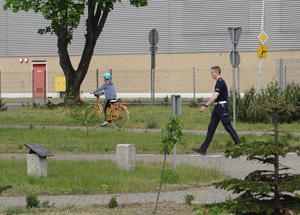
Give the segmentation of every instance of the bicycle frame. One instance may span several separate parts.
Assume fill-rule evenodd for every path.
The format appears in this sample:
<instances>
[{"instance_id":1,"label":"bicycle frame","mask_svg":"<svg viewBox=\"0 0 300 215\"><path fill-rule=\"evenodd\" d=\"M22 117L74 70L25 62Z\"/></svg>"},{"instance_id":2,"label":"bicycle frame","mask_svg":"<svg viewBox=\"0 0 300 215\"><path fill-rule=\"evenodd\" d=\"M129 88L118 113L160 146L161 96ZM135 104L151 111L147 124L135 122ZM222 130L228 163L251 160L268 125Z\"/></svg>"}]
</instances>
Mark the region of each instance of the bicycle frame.
<instances>
[{"instance_id":1,"label":"bicycle frame","mask_svg":"<svg viewBox=\"0 0 300 215\"><path fill-rule=\"evenodd\" d=\"M97 98L95 105L93 106L94 112L100 114L102 119L103 118L106 117L106 119L108 122L112 122L113 126L116 128L124 128L128 124L129 118L129 112L127 106L126 108L126 103L118 102L111 102L110 105L109 112L104 117L104 109L101 103L101 101L100 96L103 94L95 94L95 95Z\"/></svg>"}]
</instances>

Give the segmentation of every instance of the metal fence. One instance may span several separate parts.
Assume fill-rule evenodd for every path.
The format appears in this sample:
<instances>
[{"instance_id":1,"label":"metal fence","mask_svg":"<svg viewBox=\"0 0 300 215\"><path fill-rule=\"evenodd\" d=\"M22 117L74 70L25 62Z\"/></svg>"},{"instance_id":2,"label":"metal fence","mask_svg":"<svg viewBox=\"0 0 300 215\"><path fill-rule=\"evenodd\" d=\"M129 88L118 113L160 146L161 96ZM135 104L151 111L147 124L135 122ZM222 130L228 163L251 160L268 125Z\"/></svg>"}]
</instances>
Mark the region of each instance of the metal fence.
<instances>
[{"instance_id":1,"label":"metal fence","mask_svg":"<svg viewBox=\"0 0 300 215\"><path fill-rule=\"evenodd\" d=\"M284 89L287 85L292 83L299 84L300 84L300 59L280 59L277 61L278 67L278 72L277 70L278 77L278 81L281 89Z\"/></svg>"}]
</instances>

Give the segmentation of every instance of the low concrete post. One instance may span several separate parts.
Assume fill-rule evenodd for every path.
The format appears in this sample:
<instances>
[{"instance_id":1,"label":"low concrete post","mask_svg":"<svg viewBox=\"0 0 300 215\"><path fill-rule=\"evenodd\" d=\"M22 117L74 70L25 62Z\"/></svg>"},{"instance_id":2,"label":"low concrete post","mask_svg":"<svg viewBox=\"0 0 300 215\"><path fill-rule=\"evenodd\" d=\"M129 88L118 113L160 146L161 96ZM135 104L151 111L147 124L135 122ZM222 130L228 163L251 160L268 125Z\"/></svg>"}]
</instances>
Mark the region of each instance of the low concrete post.
<instances>
[{"instance_id":1,"label":"low concrete post","mask_svg":"<svg viewBox=\"0 0 300 215\"><path fill-rule=\"evenodd\" d=\"M24 145L30 149L28 156L27 154L27 174L30 175L44 177L48 176L47 175L47 157L49 156L53 156L53 155L41 146L38 144L26 144Z\"/></svg>"},{"instance_id":2,"label":"low concrete post","mask_svg":"<svg viewBox=\"0 0 300 215\"><path fill-rule=\"evenodd\" d=\"M47 157L42 157L36 154L27 154L27 174L30 175L44 177L48 176L47 175Z\"/></svg>"},{"instance_id":3,"label":"low concrete post","mask_svg":"<svg viewBox=\"0 0 300 215\"><path fill-rule=\"evenodd\" d=\"M117 167L122 170L130 171L131 170L135 170L136 164L136 149L134 144L118 144L117 147L116 151L117 153Z\"/></svg>"}]
</instances>

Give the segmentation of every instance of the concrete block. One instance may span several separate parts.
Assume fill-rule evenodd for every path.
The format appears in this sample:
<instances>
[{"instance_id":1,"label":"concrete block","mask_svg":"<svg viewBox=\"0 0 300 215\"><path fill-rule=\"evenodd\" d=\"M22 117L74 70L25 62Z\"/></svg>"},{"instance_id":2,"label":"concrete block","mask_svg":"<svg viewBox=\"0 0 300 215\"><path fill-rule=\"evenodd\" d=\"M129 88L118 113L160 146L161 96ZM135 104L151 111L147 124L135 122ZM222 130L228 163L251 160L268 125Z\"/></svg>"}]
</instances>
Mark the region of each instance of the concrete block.
<instances>
[{"instance_id":1,"label":"concrete block","mask_svg":"<svg viewBox=\"0 0 300 215\"><path fill-rule=\"evenodd\" d=\"M135 170L136 164L136 151L135 144L118 144L117 147L116 151L117 153L117 167L122 170L130 171L131 170Z\"/></svg>"},{"instance_id":2,"label":"concrete block","mask_svg":"<svg viewBox=\"0 0 300 215\"><path fill-rule=\"evenodd\" d=\"M27 174L30 175L44 177L48 176L47 175L47 157L42 157L36 154L27 154Z\"/></svg>"}]
</instances>

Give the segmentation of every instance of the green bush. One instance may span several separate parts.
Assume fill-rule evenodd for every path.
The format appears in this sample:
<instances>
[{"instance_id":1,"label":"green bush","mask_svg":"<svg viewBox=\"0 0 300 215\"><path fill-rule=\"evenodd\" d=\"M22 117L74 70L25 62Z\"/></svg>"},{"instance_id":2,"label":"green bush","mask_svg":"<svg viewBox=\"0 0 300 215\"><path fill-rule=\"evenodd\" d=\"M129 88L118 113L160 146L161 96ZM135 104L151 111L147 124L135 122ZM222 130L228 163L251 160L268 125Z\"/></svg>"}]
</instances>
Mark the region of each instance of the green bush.
<instances>
[{"instance_id":1,"label":"green bush","mask_svg":"<svg viewBox=\"0 0 300 215\"><path fill-rule=\"evenodd\" d=\"M39 201L36 194L28 194L26 197L26 207L31 208L38 208L39 206Z\"/></svg>"},{"instance_id":2,"label":"green bush","mask_svg":"<svg viewBox=\"0 0 300 215\"><path fill-rule=\"evenodd\" d=\"M118 205L118 201L117 203L116 197L112 197L110 201L108 206L110 207L108 208L116 208Z\"/></svg>"},{"instance_id":3,"label":"green bush","mask_svg":"<svg viewBox=\"0 0 300 215\"><path fill-rule=\"evenodd\" d=\"M178 173L175 170L171 169L166 169L163 176L163 182L165 183L174 184L179 182L180 181L180 177Z\"/></svg>"},{"instance_id":4,"label":"green bush","mask_svg":"<svg viewBox=\"0 0 300 215\"><path fill-rule=\"evenodd\" d=\"M185 203L190 206L192 205L192 201L194 200L194 196L189 194L186 194L185 199Z\"/></svg>"},{"instance_id":5,"label":"green bush","mask_svg":"<svg viewBox=\"0 0 300 215\"><path fill-rule=\"evenodd\" d=\"M6 111L7 109L6 104L5 106L6 103L2 101L4 100L0 99L0 111Z\"/></svg>"},{"instance_id":6,"label":"green bush","mask_svg":"<svg viewBox=\"0 0 300 215\"><path fill-rule=\"evenodd\" d=\"M294 106L299 110L300 106L300 86L293 83L288 85L284 90L281 90L279 85L277 82L273 83L273 82L269 84L268 83L267 88L261 90L258 95L253 87L248 91L247 91L242 98L238 93L236 96L236 115L237 121L245 122L258 123L256 122L270 123L271 121L270 117L266 113L262 113L256 110L261 104L268 100L274 99L277 91L280 91L280 95L284 96L286 102ZM295 111L289 116L282 116L278 119L280 123L286 123L299 122L300 118L300 111ZM232 117L232 109L233 97L231 92L228 102L229 108L229 112Z\"/></svg>"}]
</instances>

